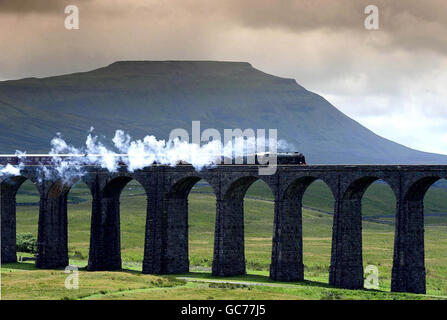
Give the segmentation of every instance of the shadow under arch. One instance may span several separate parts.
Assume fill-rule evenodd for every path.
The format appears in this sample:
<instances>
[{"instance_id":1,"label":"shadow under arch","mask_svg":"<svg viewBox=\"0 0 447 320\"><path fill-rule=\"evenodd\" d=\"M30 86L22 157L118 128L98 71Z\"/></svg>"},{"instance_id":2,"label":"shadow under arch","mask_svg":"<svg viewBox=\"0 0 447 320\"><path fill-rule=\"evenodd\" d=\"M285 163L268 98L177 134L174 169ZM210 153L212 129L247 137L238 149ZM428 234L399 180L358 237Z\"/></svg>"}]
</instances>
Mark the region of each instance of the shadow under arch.
<instances>
[{"instance_id":1,"label":"shadow under arch","mask_svg":"<svg viewBox=\"0 0 447 320\"><path fill-rule=\"evenodd\" d=\"M184 273L189 272L190 264L190 245L189 222L190 216L188 199L192 189L200 181L204 181L207 185L211 187L211 193L216 196L216 192L212 185L207 182L206 178L196 175L190 175L173 182L163 199L163 211L162 224L165 226L161 229L164 230L162 247L165 248L161 263L161 272L165 274Z\"/></svg>"},{"instance_id":2,"label":"shadow under arch","mask_svg":"<svg viewBox=\"0 0 447 320\"><path fill-rule=\"evenodd\" d=\"M17 203L16 199L18 191L27 180L35 187L40 199L40 190L35 181L33 181L29 178L23 175L18 176L13 176L7 177L0 182L1 208L1 259L2 263L11 263L17 261L17 245L16 241L17 231Z\"/></svg>"},{"instance_id":3,"label":"shadow under arch","mask_svg":"<svg viewBox=\"0 0 447 320\"><path fill-rule=\"evenodd\" d=\"M250 186L257 180L263 180L269 187L272 192L272 188L269 183L260 177L250 175L237 178L231 182L223 193L222 199L217 199L216 214L215 241L212 274L216 276L225 276L245 274L246 271L244 236L244 198Z\"/></svg>"},{"instance_id":4,"label":"shadow under arch","mask_svg":"<svg viewBox=\"0 0 447 320\"><path fill-rule=\"evenodd\" d=\"M92 271L105 271L121 270L122 266L122 233L129 242L126 248L134 250L140 248L144 248L145 239L142 235L140 240L138 234L144 235L148 205L148 196L147 191L143 184L135 177L131 175L118 175L110 177L100 190L93 196L90 239L89 260L87 270ZM124 190L126 190L126 208L122 213L120 210L120 198L124 195ZM136 259L142 262L144 254L130 254L128 258L132 260ZM138 212L141 205L142 200L146 205L143 212ZM122 216L127 216L125 225L122 222ZM133 188L141 189L135 195ZM145 221L136 223L134 219L139 219ZM129 186L129 190L125 189Z\"/></svg>"}]
</instances>

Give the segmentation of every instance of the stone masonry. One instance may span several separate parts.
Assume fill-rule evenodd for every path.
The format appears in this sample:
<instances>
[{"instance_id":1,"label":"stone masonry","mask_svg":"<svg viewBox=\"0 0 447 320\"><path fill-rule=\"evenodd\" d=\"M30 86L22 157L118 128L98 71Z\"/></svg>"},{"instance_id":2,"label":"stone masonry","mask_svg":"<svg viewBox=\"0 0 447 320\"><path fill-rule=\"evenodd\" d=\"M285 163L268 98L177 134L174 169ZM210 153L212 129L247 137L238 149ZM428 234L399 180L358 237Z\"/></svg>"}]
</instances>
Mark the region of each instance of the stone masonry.
<instances>
[{"instance_id":1,"label":"stone masonry","mask_svg":"<svg viewBox=\"0 0 447 320\"><path fill-rule=\"evenodd\" d=\"M299 281L304 279L302 244L302 197L308 186L317 179L321 179L329 186L335 199L329 284L340 288L359 289L363 287L363 280L361 199L365 191L374 181L382 179L391 187L396 197L396 219L392 281L392 291L422 293L426 292L424 253L424 230L423 199L428 188L439 179L447 178L447 166L365 165L321 165L315 166L279 165L275 174L267 176L258 175L258 165L222 165L199 171L188 165L173 166L153 166L131 173L123 166L117 173L110 173L98 167L87 167L88 173L82 178L93 193L90 248L88 270L121 270L120 233L120 193L129 181L135 178L144 188L147 195L147 212L143 267L143 273L156 274L169 274L189 272L188 247L188 195L193 186L203 178L213 187L216 197L216 212L214 254L212 272L214 276L228 276L246 273L244 249L244 196L251 184L259 179L265 181L275 196L273 239L270 272L271 279L279 281ZM16 262L16 204L15 195L21 184L28 178L35 184L40 194L37 267L48 269L68 266L67 194L75 181L64 182L38 179L35 166L24 167L19 177L2 178L0 191L1 203L1 263Z\"/></svg>"}]
</instances>

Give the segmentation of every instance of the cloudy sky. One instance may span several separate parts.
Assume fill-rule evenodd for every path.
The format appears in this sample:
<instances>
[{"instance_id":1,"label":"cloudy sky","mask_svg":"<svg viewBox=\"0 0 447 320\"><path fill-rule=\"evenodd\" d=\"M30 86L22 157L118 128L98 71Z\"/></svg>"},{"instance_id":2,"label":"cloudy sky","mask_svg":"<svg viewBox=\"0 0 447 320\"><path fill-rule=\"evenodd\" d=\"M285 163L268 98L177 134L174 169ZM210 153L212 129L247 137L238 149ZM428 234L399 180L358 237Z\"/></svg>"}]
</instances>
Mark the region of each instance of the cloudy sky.
<instances>
[{"instance_id":1,"label":"cloudy sky","mask_svg":"<svg viewBox=\"0 0 447 320\"><path fill-rule=\"evenodd\" d=\"M47 76L93 69L120 60L207 60L248 61L256 68L275 75L294 78L304 87L322 95L343 112L380 135L416 149L447 154L447 1L443 0L258 0L173 0L169 1L141 0L40 0L0 0L0 80ZM80 12L80 30L66 30L64 7L77 4ZM379 8L379 30L367 30L364 25L366 7L372 4Z\"/></svg>"}]
</instances>

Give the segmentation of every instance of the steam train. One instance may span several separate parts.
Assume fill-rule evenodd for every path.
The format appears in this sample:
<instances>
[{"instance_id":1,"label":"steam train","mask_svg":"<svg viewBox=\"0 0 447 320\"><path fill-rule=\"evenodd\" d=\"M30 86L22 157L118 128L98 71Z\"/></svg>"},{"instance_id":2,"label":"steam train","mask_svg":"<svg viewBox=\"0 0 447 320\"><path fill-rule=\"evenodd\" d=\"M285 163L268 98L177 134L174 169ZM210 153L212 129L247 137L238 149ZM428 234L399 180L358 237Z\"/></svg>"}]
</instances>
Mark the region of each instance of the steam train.
<instances>
[{"instance_id":1,"label":"steam train","mask_svg":"<svg viewBox=\"0 0 447 320\"><path fill-rule=\"evenodd\" d=\"M71 159L80 160L81 164L83 158L87 157L87 155L77 154L59 154L55 155L45 154L29 154L24 156L10 155L0 155L0 165L4 166L8 164L13 165L17 165L21 164L26 165L51 165L56 163L55 158L66 160ZM302 153L296 152L291 153L276 153L276 163L286 165L306 165L305 157ZM260 156L268 157L272 158L274 154L264 153L255 155L255 164L265 164L265 161L258 161ZM122 159L128 156L125 154L115 154L118 159L118 165L125 165ZM89 154L88 156L90 161L84 163L92 163L95 157L102 157L102 155L95 155ZM232 163L240 163L233 160L228 162L221 158L220 162L221 164ZM249 164L246 155L243 159L242 163ZM183 161L179 161L178 164L184 164L186 165L190 163Z\"/></svg>"},{"instance_id":2,"label":"steam train","mask_svg":"<svg viewBox=\"0 0 447 320\"><path fill-rule=\"evenodd\" d=\"M277 164L288 165L306 165L306 163L305 156L301 153L297 152L285 153L281 153L271 154L267 152L268 153L257 153L255 156L255 164L261 164L259 165L265 164L265 159L264 161L260 161L258 160L261 155L261 157L263 156L267 158L272 158L275 154L276 156L276 162ZM243 159L242 163L245 164L250 164L248 161L247 156L244 156Z\"/></svg>"},{"instance_id":3,"label":"steam train","mask_svg":"<svg viewBox=\"0 0 447 320\"><path fill-rule=\"evenodd\" d=\"M277 153L277 163L280 164L286 164L303 165L307 165L305 157L302 153L298 152L293 152L289 153Z\"/></svg>"},{"instance_id":4,"label":"steam train","mask_svg":"<svg viewBox=\"0 0 447 320\"><path fill-rule=\"evenodd\" d=\"M278 159L279 159L278 163L283 164L292 164L303 165L307 165L306 160L304 154L303 154L299 152L295 152L291 153L279 153L278 155Z\"/></svg>"}]
</instances>

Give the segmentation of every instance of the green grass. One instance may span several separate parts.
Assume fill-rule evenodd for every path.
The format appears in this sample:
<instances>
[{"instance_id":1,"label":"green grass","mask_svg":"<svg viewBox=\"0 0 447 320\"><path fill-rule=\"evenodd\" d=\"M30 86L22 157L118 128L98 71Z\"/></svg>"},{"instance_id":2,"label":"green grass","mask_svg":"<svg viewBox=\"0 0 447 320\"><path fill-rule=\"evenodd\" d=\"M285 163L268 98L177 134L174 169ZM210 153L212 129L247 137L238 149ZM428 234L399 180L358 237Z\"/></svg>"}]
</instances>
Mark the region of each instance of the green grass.
<instances>
[{"instance_id":1,"label":"green grass","mask_svg":"<svg viewBox=\"0 0 447 320\"><path fill-rule=\"evenodd\" d=\"M171 278L148 275L144 275L137 271L131 270L126 270L118 272L88 272L82 269L79 272L79 289L68 290L65 286L65 281L67 274L62 270L41 270L34 268L33 264L27 262L25 263L5 264L2 268L2 299L78 299L85 298L94 294L106 294L109 292L132 290L146 288L156 288L177 286L184 282Z\"/></svg>"},{"instance_id":2,"label":"green grass","mask_svg":"<svg viewBox=\"0 0 447 320\"><path fill-rule=\"evenodd\" d=\"M429 295L419 295L404 293L393 293L377 290L349 290L333 288L326 283L315 280L283 283L273 281L268 278L267 272L251 271L246 275L222 278L217 280L208 273L200 272L191 272L186 274L161 276L149 275L143 275L132 264L124 264L123 271L105 272L87 272L82 266L79 270L79 289L67 290L64 285L67 275L62 269L50 270L37 270L31 262L7 264L2 266L2 299L50 299L54 300L93 299L177 299L181 300L204 299L208 300L219 299L239 299L248 300L279 299L283 300L294 299L378 299L383 300L390 299L394 300L407 299L440 299L444 297ZM84 261L72 261L72 265L84 265Z\"/></svg>"},{"instance_id":3,"label":"green grass","mask_svg":"<svg viewBox=\"0 0 447 320\"><path fill-rule=\"evenodd\" d=\"M63 280L66 276L62 270L35 270L30 262L2 266L2 298L23 298L76 299L80 298L131 299L188 299L299 299L414 299L447 296L447 225L443 217L438 217L427 225L425 235L427 279L427 296L389 293L393 251L394 226L363 221L363 249L364 265L373 264L379 268L380 291L355 291L330 288L327 284L330 259L333 216L308 209L303 210L303 248L306 282L292 284L294 288L282 287L252 287L220 288L215 284L179 281L172 276L146 276L140 274L143 255L146 201L142 187L131 183L123 192L121 199L121 234L122 258L126 269L122 272L93 273L81 270L81 291L73 293L63 287ZM249 275L224 279L240 281L271 283L267 276L271 257L271 242L273 226L273 204L270 191L261 183L255 183L248 192L245 202L245 253ZM211 279L209 271L212 264L214 237L215 209L215 196L205 193L208 187L198 184L189 197L189 253L192 273L185 276L196 279ZM70 192L69 199L74 197L83 198L84 202L68 204L70 263L85 267L89 248L91 199L81 183ZM17 211L17 231L37 234L38 206L18 206ZM305 196L305 204L329 211L326 205L325 185L317 182L311 186ZM364 209L377 204L378 199L384 199L382 207L385 211L393 196L386 185L377 184L370 187L365 196L370 203ZM442 208L447 190L433 187L426 198L432 197L433 204L429 209L435 210L435 200L439 199ZM31 198L34 186L26 184L18 194L17 201L37 201ZM370 215L383 213L378 211L369 211Z\"/></svg>"}]
</instances>

